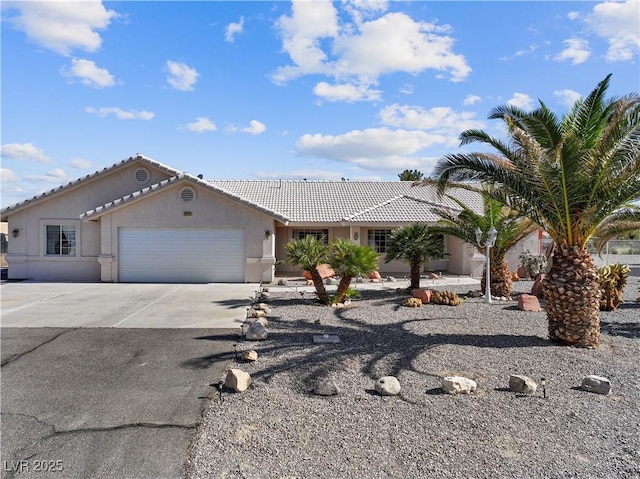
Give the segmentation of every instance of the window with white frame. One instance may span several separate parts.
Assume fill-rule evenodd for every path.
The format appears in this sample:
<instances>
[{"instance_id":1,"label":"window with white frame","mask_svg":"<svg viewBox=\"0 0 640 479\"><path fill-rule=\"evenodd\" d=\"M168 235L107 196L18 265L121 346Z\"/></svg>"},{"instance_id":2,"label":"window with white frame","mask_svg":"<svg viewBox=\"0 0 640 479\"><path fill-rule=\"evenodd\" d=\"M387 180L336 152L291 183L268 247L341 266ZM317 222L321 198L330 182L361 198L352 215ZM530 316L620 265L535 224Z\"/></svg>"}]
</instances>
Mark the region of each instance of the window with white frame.
<instances>
[{"instance_id":1,"label":"window with white frame","mask_svg":"<svg viewBox=\"0 0 640 479\"><path fill-rule=\"evenodd\" d=\"M375 252L380 253L386 253L387 249L388 242L392 229L369 229L368 232L368 244Z\"/></svg>"},{"instance_id":2,"label":"window with white frame","mask_svg":"<svg viewBox=\"0 0 640 479\"><path fill-rule=\"evenodd\" d=\"M329 231L328 229L311 229L308 228L304 229L293 229L292 234L292 238L302 240L307 236L314 236L317 240L322 241L326 244L328 243Z\"/></svg>"},{"instance_id":3,"label":"window with white frame","mask_svg":"<svg viewBox=\"0 0 640 479\"><path fill-rule=\"evenodd\" d=\"M61 256L76 256L76 225L56 225L48 224L46 227L46 236L45 253L46 255Z\"/></svg>"}]
</instances>

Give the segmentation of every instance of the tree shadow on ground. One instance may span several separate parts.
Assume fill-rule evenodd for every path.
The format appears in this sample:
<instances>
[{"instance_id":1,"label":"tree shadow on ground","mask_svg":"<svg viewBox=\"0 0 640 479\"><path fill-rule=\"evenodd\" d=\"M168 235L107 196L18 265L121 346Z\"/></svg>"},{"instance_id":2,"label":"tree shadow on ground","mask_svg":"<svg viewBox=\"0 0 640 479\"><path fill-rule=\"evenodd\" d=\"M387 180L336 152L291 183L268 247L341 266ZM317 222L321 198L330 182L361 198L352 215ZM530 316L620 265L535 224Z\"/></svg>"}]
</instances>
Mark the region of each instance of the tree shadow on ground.
<instances>
[{"instance_id":1,"label":"tree shadow on ground","mask_svg":"<svg viewBox=\"0 0 640 479\"><path fill-rule=\"evenodd\" d=\"M601 332L611 336L619 336L631 339L636 339L640 338L640 322L625 322L605 321L601 320L600 322Z\"/></svg>"},{"instance_id":2,"label":"tree shadow on ground","mask_svg":"<svg viewBox=\"0 0 640 479\"><path fill-rule=\"evenodd\" d=\"M534 335L484 334L444 334L438 333L418 334L410 330L412 323L426 321L422 319L410 319L389 324L371 324L362 319L344 318L344 310L337 309L334 314L341 319L339 324L321 324L305 319L284 319L280 316L269 316L270 325L268 339L259 342L243 341L238 349L255 349L260 355L280 359L259 370L251 373L253 378L268 383L274 376L294 371L301 382L308 389L311 383L328 377L337 371L345 371L354 367L361 373L372 378L378 377L382 368L386 375L398 376L403 371L413 372L423 375L433 375L415 368L415 361L422 354L439 347L448 345L498 349L517 348L532 348L554 346L550 341ZM182 363L182 367L202 369L220 361L237 360L233 351L216 353L208 356L193 358ZM340 343L324 344L314 344L312 336L321 334L338 335ZM306 299L288 299L270 303L276 309L302 303L310 304ZM217 342L217 335L201 338ZM397 301L378 297L373 301Z\"/></svg>"}]
</instances>

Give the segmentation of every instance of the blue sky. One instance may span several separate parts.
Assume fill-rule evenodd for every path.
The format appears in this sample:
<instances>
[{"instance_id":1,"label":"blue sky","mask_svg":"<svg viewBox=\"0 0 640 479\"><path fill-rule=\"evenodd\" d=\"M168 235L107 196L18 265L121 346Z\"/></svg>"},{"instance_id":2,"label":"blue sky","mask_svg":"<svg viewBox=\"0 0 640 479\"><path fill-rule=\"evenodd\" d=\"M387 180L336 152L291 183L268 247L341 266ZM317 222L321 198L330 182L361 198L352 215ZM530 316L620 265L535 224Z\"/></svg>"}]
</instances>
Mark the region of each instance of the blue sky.
<instances>
[{"instance_id":1,"label":"blue sky","mask_svg":"<svg viewBox=\"0 0 640 479\"><path fill-rule=\"evenodd\" d=\"M502 124L485 119L493 107L511 102L529 110L541 99L557 113L564 113L575 99L590 92L607 74L613 73L609 95L620 95L640 90L640 0L617 2L508 1L496 2L420 1L398 2L353 0L344 2L226 1L163 2L35 1L2 2L2 107L1 154L2 206L6 206L99 170L139 152L174 168L211 179L245 179L396 180L403 169L417 169L428 175L440 156L459 151L458 135L467 128L482 128L499 137Z\"/></svg>"}]
</instances>

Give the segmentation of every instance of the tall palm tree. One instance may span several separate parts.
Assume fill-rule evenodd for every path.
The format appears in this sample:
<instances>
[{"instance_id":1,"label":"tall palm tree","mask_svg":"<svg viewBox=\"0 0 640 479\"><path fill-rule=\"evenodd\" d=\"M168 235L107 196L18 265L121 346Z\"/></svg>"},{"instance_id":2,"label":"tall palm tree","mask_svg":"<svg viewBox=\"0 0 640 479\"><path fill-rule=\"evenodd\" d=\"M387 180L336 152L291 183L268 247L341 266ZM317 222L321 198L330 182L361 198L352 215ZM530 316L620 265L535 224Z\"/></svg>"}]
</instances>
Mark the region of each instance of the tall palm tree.
<instances>
[{"instance_id":1,"label":"tall palm tree","mask_svg":"<svg viewBox=\"0 0 640 479\"><path fill-rule=\"evenodd\" d=\"M493 226L497 233L495 244L490 250L490 286L492 295L510 297L512 289L512 276L506 257L509 250L518 242L537 230L538 226L530 219L523 216L494 199L486 199L484 203L484 214L476 213L460 200L448 196L462 208L461 212L457 214L450 210L440 207L433 209L442 219L433 228L440 233L456 237L475 246L480 253L485 253L485 248L478 245L476 239L476 229L480 229L486 238L489 229ZM486 277L486 270L484 270L481 285L482 290L485 291Z\"/></svg>"},{"instance_id":2,"label":"tall palm tree","mask_svg":"<svg viewBox=\"0 0 640 479\"><path fill-rule=\"evenodd\" d=\"M398 260L410 264L410 288L415 289L420 287L420 277L422 265L430 259L442 258L444 252L440 235L425 224L415 223L410 225L397 228L392 231L388 240L385 262L386 264L393 260Z\"/></svg>"},{"instance_id":3,"label":"tall palm tree","mask_svg":"<svg viewBox=\"0 0 640 479\"><path fill-rule=\"evenodd\" d=\"M335 300L337 303L342 302L353 278L358 276L367 275L378 268L378 255L370 246L354 244L349 239L334 239L329 246L329 256L328 261L336 273L341 278L336 293Z\"/></svg>"},{"instance_id":4,"label":"tall palm tree","mask_svg":"<svg viewBox=\"0 0 640 479\"><path fill-rule=\"evenodd\" d=\"M319 239L312 235L308 235L301 239L294 239L290 240L285 244L286 260L289 264L298 265L310 272L319 301L323 304L329 304L329 297L326 291L321 275L316 269L319 264L327 262L328 254L328 247L323 240Z\"/></svg>"},{"instance_id":5,"label":"tall palm tree","mask_svg":"<svg viewBox=\"0 0 640 479\"><path fill-rule=\"evenodd\" d=\"M496 107L488 118L503 120L508 130L508 142L504 142L481 130L467 130L461 136L462 146L478 141L495 151L452 154L443 157L434 168L442 191L450 181L482 181L493 185L490 195L539 224L555 242L553 264L543 284L550 339L582 347L598 347L600 333L599 314L600 292L597 270L586 246L600 224L621 207L640 199L640 97L636 92L617 98L605 98L610 80L610 74L586 97L578 100L566 115L558 118L541 100L538 108L530 112L511 105Z\"/></svg>"}]
</instances>

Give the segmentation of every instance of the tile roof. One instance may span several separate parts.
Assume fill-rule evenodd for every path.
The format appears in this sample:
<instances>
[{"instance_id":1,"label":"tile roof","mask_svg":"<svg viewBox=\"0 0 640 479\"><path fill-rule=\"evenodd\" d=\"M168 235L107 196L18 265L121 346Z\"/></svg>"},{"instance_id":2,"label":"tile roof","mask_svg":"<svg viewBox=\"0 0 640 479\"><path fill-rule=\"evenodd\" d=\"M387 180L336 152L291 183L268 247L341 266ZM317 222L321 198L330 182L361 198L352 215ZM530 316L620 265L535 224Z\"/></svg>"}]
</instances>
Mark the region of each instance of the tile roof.
<instances>
[{"instance_id":1,"label":"tile roof","mask_svg":"<svg viewBox=\"0 0 640 479\"><path fill-rule=\"evenodd\" d=\"M406 181L378 182L332 181L256 180L209 180L209 183L228 195L271 211L277 212L282 216L288 218L290 223L381 223L414 221L427 222L436 221L438 217L430 210L435 206L444 206L459 212L459 206L447 197L440 197L434 185L414 186L413 182ZM447 194L457 197L478 213L482 213L482 200L479 194L462 189L447 190Z\"/></svg>"}]
</instances>

